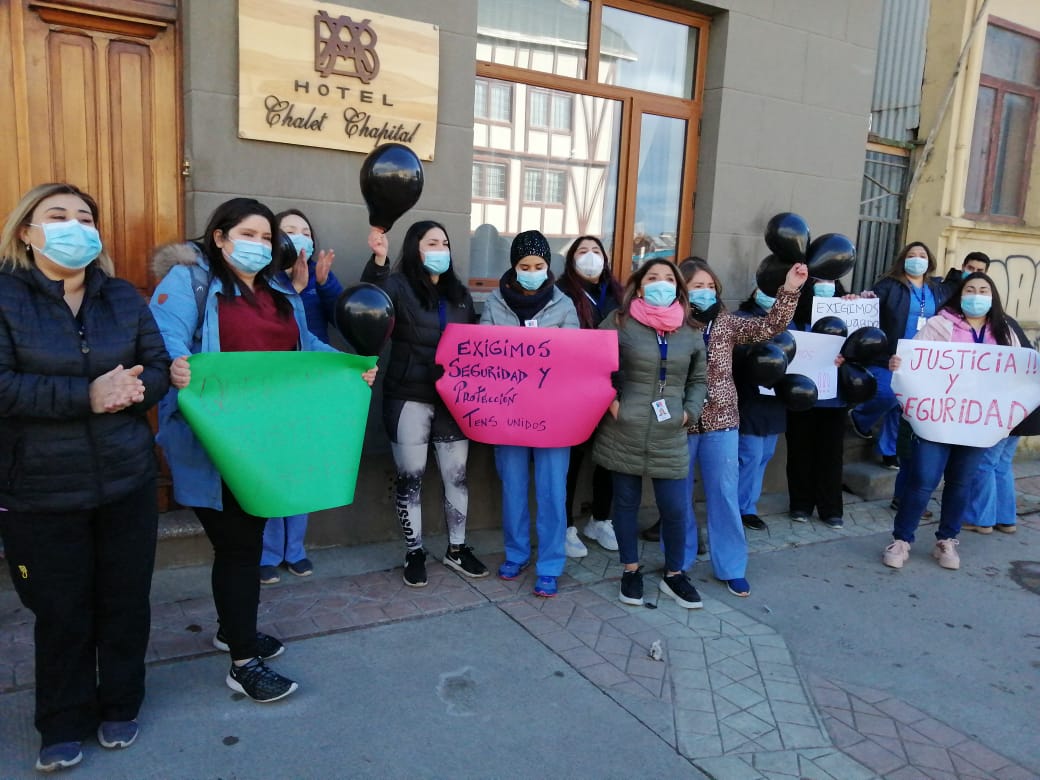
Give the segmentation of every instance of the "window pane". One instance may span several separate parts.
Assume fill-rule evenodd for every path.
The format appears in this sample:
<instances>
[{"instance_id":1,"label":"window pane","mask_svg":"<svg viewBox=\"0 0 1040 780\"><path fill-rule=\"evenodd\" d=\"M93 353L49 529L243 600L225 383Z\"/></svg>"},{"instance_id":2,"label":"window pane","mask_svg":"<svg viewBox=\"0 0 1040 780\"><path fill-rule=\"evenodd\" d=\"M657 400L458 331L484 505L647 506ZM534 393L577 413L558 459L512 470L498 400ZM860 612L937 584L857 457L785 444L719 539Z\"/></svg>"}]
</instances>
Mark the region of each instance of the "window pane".
<instances>
[{"instance_id":1,"label":"window pane","mask_svg":"<svg viewBox=\"0 0 1040 780\"><path fill-rule=\"evenodd\" d=\"M490 115L492 119L505 122L512 121L512 89L510 85L501 83L497 83L492 86L491 96L492 102Z\"/></svg>"},{"instance_id":2,"label":"window pane","mask_svg":"<svg viewBox=\"0 0 1040 780\"><path fill-rule=\"evenodd\" d=\"M471 208L471 279L498 279L509 267L509 248L513 236L526 229L541 230L558 256L552 266L562 268L561 256L575 236L590 234L600 236L610 252L614 241L622 102L563 91L553 91L489 79L490 89L501 83L513 89L516 105L531 107L533 94L539 92L549 97L550 114L567 104L571 134L530 128L530 110L516 113L514 125L506 126L478 118L474 120L474 156L487 166L485 189L490 198L475 199ZM492 166L500 167L499 191L492 195Z\"/></svg>"},{"instance_id":3,"label":"window pane","mask_svg":"<svg viewBox=\"0 0 1040 780\"><path fill-rule=\"evenodd\" d=\"M477 117L487 117L488 86L487 82L478 80L475 84L474 101L474 115Z\"/></svg>"},{"instance_id":4,"label":"window pane","mask_svg":"<svg viewBox=\"0 0 1040 780\"><path fill-rule=\"evenodd\" d=\"M529 126L536 127L548 127L549 123L548 119L549 107L549 93L541 90L531 90L530 95L530 115L528 119Z\"/></svg>"},{"instance_id":5,"label":"window pane","mask_svg":"<svg viewBox=\"0 0 1040 780\"><path fill-rule=\"evenodd\" d=\"M482 197L482 172L483 166L479 163L474 163L472 172L471 193L471 198L477 198Z\"/></svg>"},{"instance_id":6,"label":"window pane","mask_svg":"<svg viewBox=\"0 0 1040 780\"><path fill-rule=\"evenodd\" d=\"M984 74L1005 80L1040 88L1040 40L990 24L987 29L982 70Z\"/></svg>"},{"instance_id":7,"label":"window pane","mask_svg":"<svg viewBox=\"0 0 1040 780\"><path fill-rule=\"evenodd\" d=\"M477 31L477 59L542 72L577 78L585 78L588 37L589 3L583 0L479 0Z\"/></svg>"},{"instance_id":8,"label":"window pane","mask_svg":"<svg viewBox=\"0 0 1040 780\"><path fill-rule=\"evenodd\" d=\"M599 81L654 93L690 99L693 94L698 38L697 28L604 6L601 40Z\"/></svg>"},{"instance_id":9,"label":"window pane","mask_svg":"<svg viewBox=\"0 0 1040 780\"><path fill-rule=\"evenodd\" d=\"M506 196L505 177L505 166L497 165L485 165L485 174L486 178L485 191L485 198L504 200Z\"/></svg>"},{"instance_id":10,"label":"window pane","mask_svg":"<svg viewBox=\"0 0 1040 780\"><path fill-rule=\"evenodd\" d=\"M1034 103L1032 98L1012 93L1004 93L994 170L993 192L990 213L1008 216L1022 216L1022 205L1023 179L1028 173L1025 168L1028 148L1028 136Z\"/></svg>"},{"instance_id":11,"label":"window pane","mask_svg":"<svg viewBox=\"0 0 1040 780\"><path fill-rule=\"evenodd\" d=\"M553 96L553 108L552 125L553 129L567 131L571 131L571 112L572 96L565 94L555 93Z\"/></svg>"},{"instance_id":12,"label":"window pane","mask_svg":"<svg viewBox=\"0 0 1040 780\"><path fill-rule=\"evenodd\" d=\"M988 169L990 140L996 91L987 87L980 87L978 97L972 137L964 207L967 214L980 214L983 210L984 186Z\"/></svg>"},{"instance_id":13,"label":"window pane","mask_svg":"<svg viewBox=\"0 0 1040 780\"><path fill-rule=\"evenodd\" d=\"M686 122L681 119L645 114L642 116L636 201L636 225L631 247L633 272L647 259L665 257L675 261L686 130Z\"/></svg>"}]
</instances>

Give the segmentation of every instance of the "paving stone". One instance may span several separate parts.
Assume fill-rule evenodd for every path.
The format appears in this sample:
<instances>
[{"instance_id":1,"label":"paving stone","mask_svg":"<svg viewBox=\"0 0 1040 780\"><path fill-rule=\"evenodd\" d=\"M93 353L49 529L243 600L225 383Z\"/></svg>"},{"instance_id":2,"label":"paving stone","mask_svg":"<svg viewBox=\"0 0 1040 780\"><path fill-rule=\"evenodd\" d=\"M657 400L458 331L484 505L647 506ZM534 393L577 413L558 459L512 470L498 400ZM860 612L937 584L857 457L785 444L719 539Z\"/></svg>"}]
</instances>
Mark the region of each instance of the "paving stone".
<instances>
[{"instance_id":1,"label":"paving stone","mask_svg":"<svg viewBox=\"0 0 1040 780\"><path fill-rule=\"evenodd\" d=\"M719 726L718 721L713 712L703 712L685 709L676 709L674 713L676 728L680 731L709 736L713 735L718 736L719 732Z\"/></svg>"},{"instance_id":2,"label":"paving stone","mask_svg":"<svg viewBox=\"0 0 1040 780\"><path fill-rule=\"evenodd\" d=\"M807 703L807 696L801 684L797 683L770 679L765 680L766 693L770 700L783 701L799 704L803 704Z\"/></svg>"},{"instance_id":3,"label":"paving stone","mask_svg":"<svg viewBox=\"0 0 1040 780\"><path fill-rule=\"evenodd\" d=\"M939 746L928 745L912 742L904 742L904 749L911 765L918 767L937 769L948 772L954 772L954 766L946 750Z\"/></svg>"},{"instance_id":4,"label":"paving stone","mask_svg":"<svg viewBox=\"0 0 1040 780\"><path fill-rule=\"evenodd\" d=\"M879 775L886 775L906 765L904 758L891 752L874 741L868 738L856 744L843 748L844 752L861 764Z\"/></svg>"},{"instance_id":5,"label":"paving stone","mask_svg":"<svg viewBox=\"0 0 1040 780\"><path fill-rule=\"evenodd\" d=\"M734 683L714 690L717 697L721 697L742 710L764 701L764 698L759 694L746 686L739 683Z\"/></svg>"},{"instance_id":6,"label":"paving stone","mask_svg":"<svg viewBox=\"0 0 1040 780\"><path fill-rule=\"evenodd\" d=\"M790 749L826 746L830 744L828 737L819 727L809 727L795 724L779 723L778 728L785 748Z\"/></svg>"},{"instance_id":7,"label":"paving stone","mask_svg":"<svg viewBox=\"0 0 1040 780\"><path fill-rule=\"evenodd\" d=\"M780 701L772 701L771 706L773 714L777 722L788 723L799 725L818 727L818 723L814 711L808 704Z\"/></svg>"},{"instance_id":8,"label":"paving stone","mask_svg":"<svg viewBox=\"0 0 1040 780\"><path fill-rule=\"evenodd\" d=\"M900 728L900 738L905 742L925 742L937 744L946 747L951 747L964 741L964 735L947 726L939 721L932 718L926 718L916 722L911 726Z\"/></svg>"},{"instance_id":9,"label":"paving stone","mask_svg":"<svg viewBox=\"0 0 1040 780\"><path fill-rule=\"evenodd\" d=\"M811 760L812 764L818 767L837 780L867 780L876 776L874 772L838 750L831 750L820 756L814 756Z\"/></svg>"},{"instance_id":10,"label":"paving stone","mask_svg":"<svg viewBox=\"0 0 1040 780\"><path fill-rule=\"evenodd\" d=\"M767 721L753 715L749 712L743 711L724 718L719 726L725 740L725 732L720 726L731 728L748 740L754 740L774 730L776 726L771 720Z\"/></svg>"},{"instance_id":11,"label":"paving stone","mask_svg":"<svg viewBox=\"0 0 1040 780\"><path fill-rule=\"evenodd\" d=\"M757 753L752 757L753 769L765 773L777 774L795 777L799 776L799 754L792 751L776 751L778 752Z\"/></svg>"},{"instance_id":12,"label":"paving stone","mask_svg":"<svg viewBox=\"0 0 1040 780\"><path fill-rule=\"evenodd\" d=\"M950 748L950 752L965 759L973 765L985 771L991 773L1011 763L1008 759L998 754L975 741L968 740Z\"/></svg>"},{"instance_id":13,"label":"paving stone","mask_svg":"<svg viewBox=\"0 0 1040 780\"><path fill-rule=\"evenodd\" d=\"M688 758L697 759L723 755L722 742L720 736L709 736L690 733L677 729L676 734L676 743L679 753ZM712 772L712 776L717 780L721 776Z\"/></svg>"},{"instance_id":14,"label":"paving stone","mask_svg":"<svg viewBox=\"0 0 1040 780\"><path fill-rule=\"evenodd\" d=\"M855 724L857 729L863 734L897 738L900 736L900 732L897 728L896 722L890 717L880 716L867 713L855 713Z\"/></svg>"}]
</instances>

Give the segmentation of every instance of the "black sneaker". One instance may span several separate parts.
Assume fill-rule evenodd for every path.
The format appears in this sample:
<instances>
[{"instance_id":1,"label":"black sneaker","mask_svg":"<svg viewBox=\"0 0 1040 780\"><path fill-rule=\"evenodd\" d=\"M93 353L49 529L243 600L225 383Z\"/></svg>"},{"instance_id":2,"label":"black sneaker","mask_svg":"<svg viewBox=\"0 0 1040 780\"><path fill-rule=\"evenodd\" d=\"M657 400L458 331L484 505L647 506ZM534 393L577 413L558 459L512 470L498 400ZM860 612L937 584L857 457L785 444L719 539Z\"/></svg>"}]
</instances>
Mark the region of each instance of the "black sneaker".
<instances>
[{"instance_id":1,"label":"black sneaker","mask_svg":"<svg viewBox=\"0 0 1040 780\"><path fill-rule=\"evenodd\" d=\"M839 529L843 528L843 519L840 517L827 517L825 518L821 518L821 522L827 526L834 529Z\"/></svg>"},{"instance_id":2,"label":"black sneaker","mask_svg":"<svg viewBox=\"0 0 1040 780\"><path fill-rule=\"evenodd\" d=\"M281 641L274 637L261 632L257 632L257 652L259 657L264 660L269 660L282 654L285 649L284 645ZM230 647L220 630L213 638L213 644L215 648L224 652L230 652Z\"/></svg>"},{"instance_id":3,"label":"black sneaker","mask_svg":"<svg viewBox=\"0 0 1040 780\"><path fill-rule=\"evenodd\" d=\"M231 689L244 694L255 701L264 703L279 700L294 692L298 687L297 683L269 669L260 658L255 658L240 667L232 664L225 682Z\"/></svg>"},{"instance_id":4,"label":"black sneaker","mask_svg":"<svg viewBox=\"0 0 1040 780\"><path fill-rule=\"evenodd\" d=\"M426 558L426 554L424 549L420 548L416 550L410 550L406 555L403 577L404 583L410 587L420 588L426 586L428 582L425 564Z\"/></svg>"},{"instance_id":5,"label":"black sneaker","mask_svg":"<svg viewBox=\"0 0 1040 780\"><path fill-rule=\"evenodd\" d=\"M882 467L886 469L896 471L900 470L900 465L897 456L893 455L882 455Z\"/></svg>"},{"instance_id":6,"label":"black sneaker","mask_svg":"<svg viewBox=\"0 0 1040 780\"><path fill-rule=\"evenodd\" d=\"M753 530L767 530L767 525L760 517L755 514L748 514L746 515L741 515L742 524L746 528Z\"/></svg>"},{"instance_id":7,"label":"black sneaker","mask_svg":"<svg viewBox=\"0 0 1040 780\"><path fill-rule=\"evenodd\" d=\"M700 609L703 605L699 593L683 572L674 575L662 577L659 586L659 590L666 595L671 597L681 606L687 609Z\"/></svg>"},{"instance_id":8,"label":"black sneaker","mask_svg":"<svg viewBox=\"0 0 1040 780\"><path fill-rule=\"evenodd\" d=\"M443 564L469 578L483 578L488 576L489 572L488 568L474 555L471 547L467 545L461 545L454 549L450 544L443 559Z\"/></svg>"},{"instance_id":9,"label":"black sneaker","mask_svg":"<svg viewBox=\"0 0 1040 780\"><path fill-rule=\"evenodd\" d=\"M641 571L637 570L633 571L623 571L620 588L619 599L624 604L636 606L641 606L644 604L643 593L643 577Z\"/></svg>"}]
</instances>

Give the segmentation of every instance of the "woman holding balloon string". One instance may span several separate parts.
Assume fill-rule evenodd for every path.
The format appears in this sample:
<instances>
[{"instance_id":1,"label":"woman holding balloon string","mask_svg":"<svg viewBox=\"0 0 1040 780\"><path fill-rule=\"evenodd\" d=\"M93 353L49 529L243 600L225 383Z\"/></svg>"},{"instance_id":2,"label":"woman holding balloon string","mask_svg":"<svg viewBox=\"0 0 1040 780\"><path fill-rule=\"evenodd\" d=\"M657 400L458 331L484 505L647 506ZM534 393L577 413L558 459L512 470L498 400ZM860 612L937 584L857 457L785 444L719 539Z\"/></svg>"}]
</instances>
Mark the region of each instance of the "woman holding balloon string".
<instances>
[{"instance_id":1,"label":"woman holding balloon string","mask_svg":"<svg viewBox=\"0 0 1040 780\"><path fill-rule=\"evenodd\" d=\"M443 225L430 220L413 223L404 236L400 257L392 274L388 261L389 244L386 234L378 227L370 232L368 242L373 254L362 274L361 281L377 284L386 291L394 305L396 321L391 338L391 351L384 381L383 416L396 468L396 511L405 537L406 551L403 579L407 587L425 587L428 582L422 537L421 492L430 443L434 449L444 489L444 513L449 539L442 563L469 578L487 577L488 569L465 543L468 508L467 460L469 443L441 399L435 387L436 350L445 327L450 323L471 324L477 319L470 292L455 274L448 236Z\"/></svg>"},{"instance_id":2,"label":"woman holding balloon string","mask_svg":"<svg viewBox=\"0 0 1040 780\"><path fill-rule=\"evenodd\" d=\"M894 520L893 540L884 550L883 563L892 568L902 568L908 559L922 513L940 480L944 480L939 524L932 555L941 567L954 570L960 567L957 536L970 512L974 480L987 453L987 448L937 442L914 436L908 476ZM1003 310L998 292L990 277L980 272L973 272L963 279L952 295L913 337L918 340L1001 345L1015 347L1022 345ZM894 353L889 360L888 370L898 372L902 359Z\"/></svg>"},{"instance_id":3,"label":"woman holding balloon string","mask_svg":"<svg viewBox=\"0 0 1040 780\"><path fill-rule=\"evenodd\" d=\"M691 306L690 324L703 335L707 348L707 398L700 419L689 430L688 443L689 457L685 570L694 564L696 556L696 522L693 508L694 466L699 462L705 493L710 554L715 577L725 583L732 594L741 597L750 596L750 586L746 578L747 544L737 502L739 426L738 398L733 378L733 351L735 346L769 339L785 329L794 313L800 291L808 275L807 266L802 262L791 265L776 296L776 301L764 319L740 317L725 310L721 301L721 281L705 260L691 256L680 265Z\"/></svg>"},{"instance_id":4,"label":"woman holding balloon string","mask_svg":"<svg viewBox=\"0 0 1040 780\"><path fill-rule=\"evenodd\" d=\"M612 273L605 248L599 238L592 236L580 236L574 240L566 253L564 271L557 285L573 302L582 328L597 328L604 319L619 307L622 296L621 287ZM617 551L618 545L610 515L612 499L612 480L610 472L597 464L593 466L591 515L584 528L583 535L597 542L606 550ZM589 552L579 537L570 512L573 507L577 481L586 450L590 447L590 442L571 448L570 461L567 477L567 497L568 525L566 543L566 557L581 558Z\"/></svg>"},{"instance_id":5,"label":"woman holding balloon string","mask_svg":"<svg viewBox=\"0 0 1040 780\"><path fill-rule=\"evenodd\" d=\"M270 209L252 198L234 198L216 207L202 236L193 243L161 247L155 254L155 273L161 279L149 304L173 361L170 372L173 387L160 404L158 442L163 449L172 473L175 500L194 510L215 550L211 584L220 626L213 645L229 652L232 661L226 679L227 686L259 702L275 701L296 691L297 683L267 667L264 661L281 654L285 648L278 639L257 631L260 562L265 519L248 514L228 488L178 408L178 391L191 384L191 371L187 356L204 352L334 350L309 332L300 295L284 284L272 256L272 244L278 233L278 223ZM208 280L201 311L196 295L194 265L201 267ZM375 378L374 368L361 375L370 386Z\"/></svg>"},{"instance_id":6,"label":"woman holding balloon string","mask_svg":"<svg viewBox=\"0 0 1040 780\"><path fill-rule=\"evenodd\" d=\"M335 253L330 249L319 249L315 260L316 236L310 221L303 212L297 209L289 209L276 215L280 230L287 236L299 257L289 272L294 287L300 295L304 308L308 330L323 342L328 343L328 323L334 322L336 302L344 289L331 269ZM304 546L308 516L303 514L294 516L269 518L265 526L260 569L260 584L273 584L279 581L278 567L284 563L289 572L297 576L310 576L313 572L313 564L307 556Z\"/></svg>"},{"instance_id":7,"label":"woman holding balloon string","mask_svg":"<svg viewBox=\"0 0 1040 780\"><path fill-rule=\"evenodd\" d=\"M534 588L534 595L547 598L556 596L558 578L562 573L566 558L565 547L567 521L566 478L570 452L570 447L537 447L496 445L495 462L502 483L503 527L506 558L497 574L503 580L515 580L530 563L531 550L528 490L531 459L534 463L537 510L535 525L538 538L537 578ZM516 234L510 249L511 268L501 277L498 288L488 297L480 320L481 324L549 328L578 328L579 324L574 304L556 285L550 270L552 253L546 238L538 231L530 230Z\"/></svg>"},{"instance_id":8,"label":"woman holding balloon string","mask_svg":"<svg viewBox=\"0 0 1040 780\"><path fill-rule=\"evenodd\" d=\"M903 247L886 273L865 296L875 295L879 300L879 314L880 326L888 340L890 355L894 355L898 340L914 338L929 317L933 316L945 297L942 279L932 276L937 265L931 251L923 242L915 241ZM900 413L898 403L891 389L891 374L886 361L879 361L867 369L877 378L877 393L873 399L848 411L854 433L867 440L874 438L871 430L880 420L880 428L876 444L884 467L895 470L899 469L897 454ZM897 489L896 499L901 498Z\"/></svg>"}]
</instances>

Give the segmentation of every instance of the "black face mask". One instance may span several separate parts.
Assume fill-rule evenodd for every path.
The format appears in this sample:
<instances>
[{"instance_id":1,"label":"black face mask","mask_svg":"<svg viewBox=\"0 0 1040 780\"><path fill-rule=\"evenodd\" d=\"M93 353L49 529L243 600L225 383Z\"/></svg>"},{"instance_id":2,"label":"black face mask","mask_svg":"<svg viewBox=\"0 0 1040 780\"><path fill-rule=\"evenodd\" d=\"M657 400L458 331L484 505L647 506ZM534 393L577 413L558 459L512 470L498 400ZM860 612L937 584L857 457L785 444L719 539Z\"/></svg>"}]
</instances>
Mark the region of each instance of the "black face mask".
<instances>
[{"instance_id":1,"label":"black face mask","mask_svg":"<svg viewBox=\"0 0 1040 780\"><path fill-rule=\"evenodd\" d=\"M711 306L704 310L699 310L696 306L691 306L691 313L694 319L703 323L708 323L714 320L719 314L721 307L721 302L717 301Z\"/></svg>"}]
</instances>

